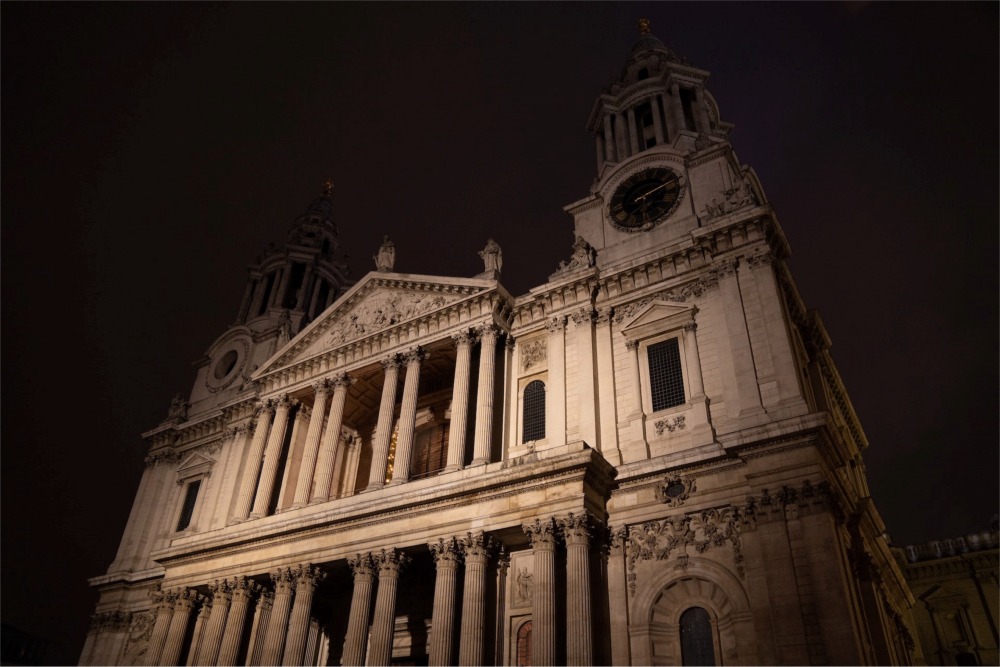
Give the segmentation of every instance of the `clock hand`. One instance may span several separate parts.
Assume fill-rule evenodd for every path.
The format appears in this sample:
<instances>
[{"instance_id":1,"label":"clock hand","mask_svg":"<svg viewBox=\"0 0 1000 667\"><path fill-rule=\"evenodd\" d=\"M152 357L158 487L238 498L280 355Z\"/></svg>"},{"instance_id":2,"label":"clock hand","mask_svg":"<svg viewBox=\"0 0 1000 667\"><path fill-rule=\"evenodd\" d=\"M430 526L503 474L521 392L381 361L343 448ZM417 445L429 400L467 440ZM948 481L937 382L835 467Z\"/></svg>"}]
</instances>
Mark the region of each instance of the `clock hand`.
<instances>
[{"instance_id":1,"label":"clock hand","mask_svg":"<svg viewBox=\"0 0 1000 667\"><path fill-rule=\"evenodd\" d=\"M663 183L658 186L650 190L637 198L637 201L643 201L649 196L655 192L667 186L668 183Z\"/></svg>"}]
</instances>

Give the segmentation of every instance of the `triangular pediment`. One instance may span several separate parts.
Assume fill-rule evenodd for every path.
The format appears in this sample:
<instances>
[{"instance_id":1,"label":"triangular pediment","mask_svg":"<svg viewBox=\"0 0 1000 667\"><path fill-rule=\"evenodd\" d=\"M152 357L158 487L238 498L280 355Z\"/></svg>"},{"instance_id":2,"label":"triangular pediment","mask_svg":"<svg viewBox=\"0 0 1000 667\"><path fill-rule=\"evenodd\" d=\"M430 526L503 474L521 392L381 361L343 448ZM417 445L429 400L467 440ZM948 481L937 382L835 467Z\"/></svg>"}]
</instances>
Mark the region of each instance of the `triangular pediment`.
<instances>
[{"instance_id":1,"label":"triangular pediment","mask_svg":"<svg viewBox=\"0 0 1000 667\"><path fill-rule=\"evenodd\" d=\"M693 319L697 309L692 305L654 301L638 311L630 319L623 322L622 331L627 338L641 337L650 332L670 329L682 326Z\"/></svg>"},{"instance_id":2,"label":"triangular pediment","mask_svg":"<svg viewBox=\"0 0 1000 667\"><path fill-rule=\"evenodd\" d=\"M464 300L470 299L497 288L496 281L480 279L465 279L405 274L371 272L338 300L279 351L255 373L255 377L295 364L300 361L420 319Z\"/></svg>"},{"instance_id":3,"label":"triangular pediment","mask_svg":"<svg viewBox=\"0 0 1000 667\"><path fill-rule=\"evenodd\" d=\"M199 452L195 452L189 456L182 462L178 468L177 473L179 477L184 478L202 474L210 471L215 462L214 460Z\"/></svg>"}]
</instances>

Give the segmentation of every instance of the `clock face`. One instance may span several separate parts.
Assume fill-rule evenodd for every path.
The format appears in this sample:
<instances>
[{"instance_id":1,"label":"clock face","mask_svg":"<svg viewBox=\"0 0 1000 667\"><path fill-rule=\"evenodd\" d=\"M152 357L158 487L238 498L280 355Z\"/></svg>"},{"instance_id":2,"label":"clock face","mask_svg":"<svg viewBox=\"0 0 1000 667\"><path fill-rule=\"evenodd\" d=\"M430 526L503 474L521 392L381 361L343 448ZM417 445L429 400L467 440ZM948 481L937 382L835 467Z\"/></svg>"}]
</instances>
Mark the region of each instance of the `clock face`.
<instances>
[{"instance_id":1,"label":"clock face","mask_svg":"<svg viewBox=\"0 0 1000 667\"><path fill-rule=\"evenodd\" d=\"M652 168L635 173L623 182L614 193L611 199L609 209L610 220L616 228L626 231L637 231L650 229L665 218L674 208L680 195L681 184L679 176L668 168Z\"/></svg>"}]
</instances>

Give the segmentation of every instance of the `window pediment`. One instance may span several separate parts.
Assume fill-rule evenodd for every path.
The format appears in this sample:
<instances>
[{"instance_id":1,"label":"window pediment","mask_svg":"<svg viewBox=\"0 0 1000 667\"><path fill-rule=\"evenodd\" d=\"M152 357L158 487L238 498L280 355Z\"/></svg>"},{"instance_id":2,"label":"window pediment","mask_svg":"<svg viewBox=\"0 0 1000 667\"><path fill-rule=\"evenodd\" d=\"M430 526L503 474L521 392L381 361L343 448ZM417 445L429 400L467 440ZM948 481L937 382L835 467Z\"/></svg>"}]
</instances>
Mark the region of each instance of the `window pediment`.
<instances>
[{"instance_id":1,"label":"window pediment","mask_svg":"<svg viewBox=\"0 0 1000 667\"><path fill-rule=\"evenodd\" d=\"M200 453L194 453L182 462L178 469L177 473L180 480L184 480L194 477L207 475L215 464L214 460Z\"/></svg>"},{"instance_id":2,"label":"window pediment","mask_svg":"<svg viewBox=\"0 0 1000 667\"><path fill-rule=\"evenodd\" d=\"M680 328L693 320L697 310L693 305L671 303L659 301L648 305L623 324L621 331L628 341L637 340L666 331Z\"/></svg>"}]
</instances>

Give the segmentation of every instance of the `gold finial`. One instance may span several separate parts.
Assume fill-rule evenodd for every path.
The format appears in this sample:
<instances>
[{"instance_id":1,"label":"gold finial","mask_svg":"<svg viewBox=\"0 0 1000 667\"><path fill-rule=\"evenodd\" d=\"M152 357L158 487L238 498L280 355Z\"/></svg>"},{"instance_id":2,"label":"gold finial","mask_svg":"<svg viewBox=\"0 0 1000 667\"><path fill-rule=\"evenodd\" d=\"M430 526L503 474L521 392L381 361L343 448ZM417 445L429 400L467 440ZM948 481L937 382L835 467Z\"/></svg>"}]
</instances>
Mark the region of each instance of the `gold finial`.
<instances>
[{"instance_id":1,"label":"gold finial","mask_svg":"<svg viewBox=\"0 0 1000 667\"><path fill-rule=\"evenodd\" d=\"M333 183L332 178L328 178L324 184L323 196L328 198L331 196L333 188Z\"/></svg>"},{"instance_id":2,"label":"gold finial","mask_svg":"<svg viewBox=\"0 0 1000 667\"><path fill-rule=\"evenodd\" d=\"M644 18L640 18L638 22L639 30L640 35L650 34L650 21Z\"/></svg>"}]
</instances>

